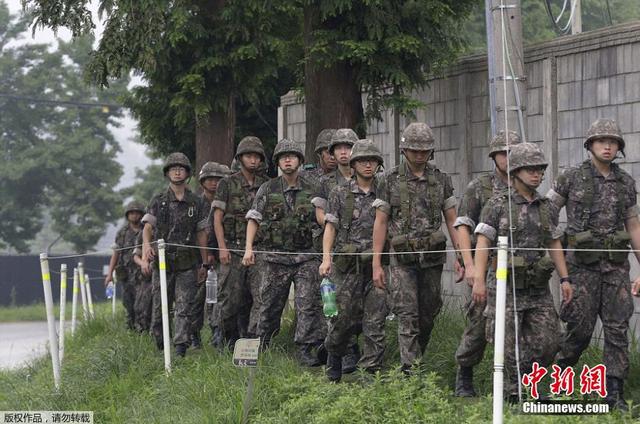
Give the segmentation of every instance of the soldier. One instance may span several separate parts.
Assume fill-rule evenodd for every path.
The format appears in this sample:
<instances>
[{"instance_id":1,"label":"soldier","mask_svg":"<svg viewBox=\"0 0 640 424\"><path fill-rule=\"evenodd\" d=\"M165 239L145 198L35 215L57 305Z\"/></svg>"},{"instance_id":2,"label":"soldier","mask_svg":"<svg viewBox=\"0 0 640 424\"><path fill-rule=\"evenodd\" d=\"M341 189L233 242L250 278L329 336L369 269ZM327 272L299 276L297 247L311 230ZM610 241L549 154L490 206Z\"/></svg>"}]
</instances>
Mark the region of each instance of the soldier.
<instances>
[{"instance_id":1,"label":"soldier","mask_svg":"<svg viewBox=\"0 0 640 424\"><path fill-rule=\"evenodd\" d=\"M640 249L640 222L638 218L635 183L632 177L614 162L618 152L624 154L625 143L617 123L609 119L598 119L589 128L584 146L590 153L590 158L577 167L568 169L559 177L547 195L559 211L564 205L567 216L566 238L570 249L628 249L630 241L634 249ZM569 251L567 257L572 285L575 291L574 300L569 304L563 305L559 316L566 324L566 333L561 343L558 365L565 367L575 365L583 352L589 345L597 318L600 317L604 331L604 362L606 366L607 402L611 407L627 410L623 395L623 383L628 374L629 368L627 332L629 328L629 321L634 309L631 287L628 280L630 267L627 252L599 251ZM640 277L633 284L634 295L640 285ZM636 258L640 258L640 254L636 251Z\"/></svg>"},{"instance_id":2,"label":"soldier","mask_svg":"<svg viewBox=\"0 0 640 424\"><path fill-rule=\"evenodd\" d=\"M370 264L373 227L375 213L372 204L376 197L376 171L383 163L382 155L371 140L359 140L353 146L350 163L355 172L355 178L342 185L337 185L331 190L325 216L326 221L323 244L323 261L319 269L320 276L330 276L337 288L336 299L339 314L331 320L325 343L329 355L327 365L327 376L330 381L339 381L343 372L343 356L347 354L351 338L357 335L358 329L362 328L364 336L364 348L360 366L369 373L381 370L384 351L384 328L387 312L385 291L373 287ZM335 241L335 252L352 254L363 253L358 256L337 256L332 263L331 252Z\"/></svg>"},{"instance_id":3,"label":"soldier","mask_svg":"<svg viewBox=\"0 0 640 424\"><path fill-rule=\"evenodd\" d=\"M141 221L145 208L140 202L132 201L125 207L125 214L126 222L117 232L108 271L104 283L106 287L112 280L112 274L115 269L117 281L122 287L123 301L127 317L127 325L129 329L134 329L136 321L135 304L137 290L139 282L138 268L133 260L133 251L136 244L136 237L142 228Z\"/></svg>"},{"instance_id":4,"label":"soldier","mask_svg":"<svg viewBox=\"0 0 640 424\"><path fill-rule=\"evenodd\" d=\"M298 360L304 366L319 366L322 361L314 355L314 350L321 346L326 332L326 326L322 311L318 273L319 260L313 253L311 231L314 220L314 208L310 201L315 189L308 180L298 176L298 170L304 161L304 152L294 141L283 139L276 145L273 158L283 174L263 184L258 191L251 210L246 215L248 221L245 252L242 263L246 266L255 265L253 246L258 229L264 236L261 245L265 249L283 253L270 253L264 255L265 264L262 268L261 308L257 329L264 347L268 346L273 335L279 331L281 317L290 289L291 281L295 286L295 307L297 320L294 339L298 349ZM286 252L300 252L296 254L286 254Z\"/></svg>"},{"instance_id":5,"label":"soldier","mask_svg":"<svg viewBox=\"0 0 640 424\"><path fill-rule=\"evenodd\" d=\"M260 267L243 267L242 262L242 251L244 247L247 223L245 216L250 209L259 188L267 179L259 174L260 165L265 163L265 152L261 141L257 137L249 136L243 138L239 143L235 157L236 162L240 164L240 171L229 176L220 181L212 206L214 213L214 230L220 249L221 272L219 278L220 289L218 301L220 305L220 324L223 342L229 346L233 346L238 338L248 336L254 337L256 333L256 325L260 310Z\"/></svg>"},{"instance_id":6,"label":"soldier","mask_svg":"<svg viewBox=\"0 0 640 424\"><path fill-rule=\"evenodd\" d=\"M198 176L199 182L203 190L202 195L202 203L209 206L213 202L219 181L223 178L229 175L230 171L227 166L216 162L206 162L202 167ZM192 347L197 348L201 347L200 331L203 327L205 307L206 289L206 284L200 284L197 289L191 326L191 343ZM219 303L207 304L207 310L208 322L212 332L212 337L211 344L215 346L219 346L221 342L221 336L219 328ZM216 266L218 258L218 244L213 230L208 236L208 242L207 244L210 249L208 253L208 263L212 266ZM212 222L212 216L209 216L209 222Z\"/></svg>"},{"instance_id":7,"label":"soldier","mask_svg":"<svg viewBox=\"0 0 640 424\"><path fill-rule=\"evenodd\" d=\"M333 187L348 183L351 179L353 171L350 165L351 148L358 139L357 135L352 129L346 128L334 130L328 145L327 155L334 158L337 165L335 170L325 173L319 180L317 186L317 192L312 200L315 207L316 220L320 226L320 235L324 224L324 218L326 205L328 200L329 194ZM356 370L360 354L356 336L362 331L358 329L354 335L349 346L348 352L342 357L343 373L350 373ZM317 250L322 252L322 240L319 236Z\"/></svg>"},{"instance_id":8,"label":"soldier","mask_svg":"<svg viewBox=\"0 0 640 424\"><path fill-rule=\"evenodd\" d=\"M300 170L300 175L307 178L310 178L315 181L319 181L320 177L336 169L337 163L334 157L329 152L328 148L332 137L335 133L336 129L323 129L318 135L316 139L315 152L318 161L318 165L310 164L305 164L303 169Z\"/></svg>"},{"instance_id":9,"label":"soldier","mask_svg":"<svg viewBox=\"0 0 640 424\"><path fill-rule=\"evenodd\" d=\"M531 372L533 362L537 362L542 366L550 366L558 347L559 322L549 287L549 280L555 267L562 282L561 286L564 303L570 302L572 291L558 231L553 220L552 211L546 198L540 196L536 190L541 183L547 163L540 148L532 143L521 143L512 147L509 156L511 187L496 194L484 206L479 223L475 229L477 240L475 256L475 272L472 296L475 303L484 303L487 299L487 279L488 283L489 302L486 309L487 321L487 339L492 343L495 321L495 282L496 255L492 254L491 266L487 275L489 253L487 249L496 244L498 236L510 236L510 244L515 250L509 257L505 330L505 369L506 373L505 394L510 402L518 402L518 374L516 368L515 335L518 334L520 364L524 374ZM514 316L517 312L518 330L514 331ZM549 248L550 257L545 255L544 248ZM514 281L516 304L512 295Z\"/></svg>"},{"instance_id":10,"label":"soldier","mask_svg":"<svg viewBox=\"0 0 640 424\"><path fill-rule=\"evenodd\" d=\"M154 196L142 221L144 223L143 236L142 269L147 274L152 269L153 298L152 331L159 349L163 348L162 318L159 268L151 263L157 253L157 245L151 246L151 242L161 239L170 244L192 245L197 242L202 263L198 269L198 252L193 248L168 245L166 249L166 271L169 306L175 301L175 330L174 343L177 355L184 357L190 342L192 315L197 288L197 284L205 279L208 266L207 233L209 228L208 217L209 208L193 193L187 188L187 181L191 173L191 165L189 160L183 153L172 153L167 158L163 167L164 176L170 181L167 190Z\"/></svg>"},{"instance_id":11,"label":"soldier","mask_svg":"<svg viewBox=\"0 0 640 424\"><path fill-rule=\"evenodd\" d=\"M441 289L441 276L446 257L446 235L440 230L443 214L453 246L457 245L456 234L453 226L456 219L456 202L450 177L428 163L434 152L435 143L431 129L425 123L411 123L403 132L400 147L406 161L388 171L380 181L373 205L376 209L373 237L373 280L376 287L384 289L388 286L390 309L398 317L398 340L403 373L411 374L413 366L419 362L428 343L435 319L442 306ZM408 254L392 255L386 278L382 266L382 253L386 240L389 240L391 252L413 252ZM427 251L439 251L432 253L421 253Z\"/></svg>"},{"instance_id":12,"label":"soldier","mask_svg":"<svg viewBox=\"0 0 640 424\"><path fill-rule=\"evenodd\" d=\"M507 152L511 146L521 142L517 133L510 131L508 141L503 131L499 131L492 139L489 145L490 150L489 157L494 161L495 171L472 180L467 187L458 207L458 217L454 225L457 230L459 245L464 262L466 283L472 288L474 271L472 250L472 235L476 225L479 221L482 208L491 197L496 193L507 188L508 184L507 161ZM484 303L476 304L471 298L466 306L468 322L456 353L456 359L458 366L455 388L455 395L461 397L472 397L477 395L473 386L473 367L481 362L483 357L486 344L486 337L485 333L486 321L483 314L485 307Z\"/></svg>"}]
</instances>

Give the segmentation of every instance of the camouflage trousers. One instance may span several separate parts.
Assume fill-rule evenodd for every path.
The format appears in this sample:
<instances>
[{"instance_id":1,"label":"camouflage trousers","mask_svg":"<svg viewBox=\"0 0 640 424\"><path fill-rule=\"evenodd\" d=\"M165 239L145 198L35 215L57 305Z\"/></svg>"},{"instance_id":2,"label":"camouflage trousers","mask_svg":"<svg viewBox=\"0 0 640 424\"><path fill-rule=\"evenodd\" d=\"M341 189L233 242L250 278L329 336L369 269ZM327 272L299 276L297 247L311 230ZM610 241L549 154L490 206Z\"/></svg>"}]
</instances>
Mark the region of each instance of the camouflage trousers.
<instances>
[{"instance_id":1,"label":"camouflage trousers","mask_svg":"<svg viewBox=\"0 0 640 424\"><path fill-rule=\"evenodd\" d=\"M130 329L134 329L136 320L135 305L136 295L138 283L135 277L135 274L133 274L125 280L122 284L122 300L126 313L126 317L127 327Z\"/></svg>"},{"instance_id":2,"label":"camouflage trousers","mask_svg":"<svg viewBox=\"0 0 640 424\"><path fill-rule=\"evenodd\" d=\"M504 357L505 373L504 394L518 394L518 387L519 383L515 347L516 341L514 320L517 315L519 359L521 375L531 372L533 362L538 362L540 366L547 367L551 364L559 348L559 337L560 327L557 313L554 305L552 296L548 288L534 292L527 290L516 290L516 305L514 309L512 289L508 284L507 289L506 304ZM487 284L487 291L488 299L485 313L487 320L486 334L489 342L494 343L496 289L495 282L495 274L491 271Z\"/></svg>"},{"instance_id":3,"label":"camouflage trousers","mask_svg":"<svg viewBox=\"0 0 640 424\"><path fill-rule=\"evenodd\" d=\"M403 367L409 367L420 361L429 341L435 319L442 307L441 284L442 265L433 267L423 268L417 266L389 265L387 272L387 283L389 300L391 311L396 315L398 322L398 343L400 351L400 356Z\"/></svg>"},{"instance_id":4,"label":"camouflage trousers","mask_svg":"<svg viewBox=\"0 0 640 424\"><path fill-rule=\"evenodd\" d=\"M219 323L222 334L223 340L232 344L240 337L254 337L257 333L257 324L260 313L261 302L260 297L260 287L262 279L261 271L264 266L264 262L257 255L255 264L249 268L242 265L242 257L232 253L229 265L220 265L220 271L218 276L219 290L218 294L219 316Z\"/></svg>"},{"instance_id":5,"label":"camouflage trousers","mask_svg":"<svg viewBox=\"0 0 640 424\"><path fill-rule=\"evenodd\" d=\"M206 286L205 282L203 282L197 286L195 300L193 306L193 320L191 323L191 330L192 334L199 333L203 328L205 317L206 315L208 324L212 332L218 327L220 318L220 303L206 303Z\"/></svg>"},{"instance_id":6,"label":"camouflage trousers","mask_svg":"<svg viewBox=\"0 0 640 424\"><path fill-rule=\"evenodd\" d=\"M604 332L604 343L603 362L607 369L607 375L623 379L627 377L629 369L628 332L630 319L634 310L634 305L630 287L628 270L622 269L603 273L575 267L570 267L570 274L574 291L571 302L561 307L560 317L566 324L566 332L561 343L561 349L558 360L566 365L575 365L582 353L589 345L598 316L601 320Z\"/></svg>"},{"instance_id":7,"label":"camouflage trousers","mask_svg":"<svg viewBox=\"0 0 640 424\"><path fill-rule=\"evenodd\" d=\"M135 305L134 304L135 316L135 329L140 332L145 332L149 330L151 321L152 309L152 283L150 278L142 276L139 280L136 290Z\"/></svg>"},{"instance_id":8,"label":"camouflage trousers","mask_svg":"<svg viewBox=\"0 0 640 424\"><path fill-rule=\"evenodd\" d=\"M289 295L291 283L295 284L295 301L296 324L294 340L297 344L318 344L325 340L326 332L326 322L322 312L322 308L318 270L320 263L319 259L312 259L302 263L287 265L265 261L261 271L262 286L260 291L261 301L261 306L257 328L257 333L262 339L264 344L268 344L273 335L279 331L282 314Z\"/></svg>"},{"instance_id":9,"label":"camouflage trousers","mask_svg":"<svg viewBox=\"0 0 640 424\"><path fill-rule=\"evenodd\" d=\"M336 299L338 315L330 319L328 332L325 341L325 346L328 352L342 357L347 353L348 347L352 342L351 336L357 336L361 331L363 335L363 353L358 364L362 368L372 370L381 370L385 347L385 324L388 311L386 300L386 292L373 286L370 265L366 271L357 272L355 267L347 274L334 270L330 277L336 286Z\"/></svg>"},{"instance_id":10,"label":"camouflage trousers","mask_svg":"<svg viewBox=\"0 0 640 424\"><path fill-rule=\"evenodd\" d=\"M470 290L467 290L468 300L465 307L467 322L462 337L455 354L456 361L460 367L474 367L482 361L486 346L486 319L484 313L486 303L477 304L470 298Z\"/></svg>"},{"instance_id":11,"label":"camouflage trousers","mask_svg":"<svg viewBox=\"0 0 640 424\"><path fill-rule=\"evenodd\" d=\"M174 315L174 331L175 333L173 341L174 345L185 344L190 342L190 332L192 317L193 305L197 288L197 272L195 266L193 269L179 272L170 272L167 269L167 289L169 310L175 300ZM161 294L160 287L160 275L159 270L154 268L153 272L152 281L153 311L152 309L152 332L157 341L163 340L162 321Z\"/></svg>"}]
</instances>

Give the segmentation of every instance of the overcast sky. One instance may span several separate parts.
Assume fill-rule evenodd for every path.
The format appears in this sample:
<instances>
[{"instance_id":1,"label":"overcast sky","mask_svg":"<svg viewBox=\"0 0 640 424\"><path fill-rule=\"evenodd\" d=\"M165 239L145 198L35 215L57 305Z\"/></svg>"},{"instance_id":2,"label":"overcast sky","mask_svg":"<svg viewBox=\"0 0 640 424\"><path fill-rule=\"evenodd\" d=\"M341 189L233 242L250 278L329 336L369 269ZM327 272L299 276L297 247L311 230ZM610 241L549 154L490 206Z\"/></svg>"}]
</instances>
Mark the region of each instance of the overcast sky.
<instances>
[{"instance_id":1,"label":"overcast sky","mask_svg":"<svg viewBox=\"0 0 640 424\"><path fill-rule=\"evenodd\" d=\"M145 146L132 141L136 134L136 130L137 122L128 116L122 120L122 126L119 128L113 128L112 131L122 150L116 159L123 165L124 170L124 174L120 181L118 188L129 186L134 182L135 168L145 168L151 161L145 153ZM51 30L38 30L32 38L31 32L25 35L25 42L40 43L54 43L56 38ZM21 0L5 0L12 14L16 14L21 12ZM70 32L63 29L58 32L57 36L66 40L70 39ZM97 40L101 35L102 29L102 25L97 25L96 34Z\"/></svg>"}]
</instances>

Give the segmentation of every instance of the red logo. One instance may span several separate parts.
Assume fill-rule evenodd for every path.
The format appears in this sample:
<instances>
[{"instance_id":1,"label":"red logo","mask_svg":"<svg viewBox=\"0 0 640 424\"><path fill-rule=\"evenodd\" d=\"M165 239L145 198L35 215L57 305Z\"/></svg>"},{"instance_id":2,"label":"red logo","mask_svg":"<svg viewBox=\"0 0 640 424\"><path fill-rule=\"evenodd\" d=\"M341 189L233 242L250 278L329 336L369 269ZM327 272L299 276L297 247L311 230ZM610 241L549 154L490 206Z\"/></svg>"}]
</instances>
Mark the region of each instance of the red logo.
<instances>
[{"instance_id":1,"label":"red logo","mask_svg":"<svg viewBox=\"0 0 640 424\"><path fill-rule=\"evenodd\" d=\"M592 367L584 365L580 375L580 394L584 395L587 394L596 393L602 398L607 397L606 378L606 365L599 364ZM551 394L558 395L564 394L569 395L573 394L575 373L572 367L568 367L563 370L556 364L552 365L550 390ZM532 398L539 399L538 385L548 373L547 368L541 366L536 361L532 365L532 371L522 376L522 385L530 388L530 394Z\"/></svg>"}]
</instances>

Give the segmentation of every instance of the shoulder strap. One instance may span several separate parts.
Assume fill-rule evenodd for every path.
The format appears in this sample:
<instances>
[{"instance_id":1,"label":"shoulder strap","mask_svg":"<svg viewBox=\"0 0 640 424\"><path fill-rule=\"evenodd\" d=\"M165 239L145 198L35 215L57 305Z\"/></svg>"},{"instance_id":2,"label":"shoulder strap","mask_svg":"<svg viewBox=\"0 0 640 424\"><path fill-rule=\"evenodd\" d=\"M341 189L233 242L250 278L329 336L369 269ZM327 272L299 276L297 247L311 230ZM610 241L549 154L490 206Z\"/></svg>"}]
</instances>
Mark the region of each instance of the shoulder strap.
<instances>
[{"instance_id":1,"label":"shoulder strap","mask_svg":"<svg viewBox=\"0 0 640 424\"><path fill-rule=\"evenodd\" d=\"M491 176L487 174L483 175L479 178L479 179L481 186L483 199L483 205L489 199L493 196L493 185L491 180Z\"/></svg>"},{"instance_id":2,"label":"shoulder strap","mask_svg":"<svg viewBox=\"0 0 640 424\"><path fill-rule=\"evenodd\" d=\"M624 215L625 189L623 180L623 176L620 168L617 164L613 164L613 171L616 178L617 209L618 215L618 222L622 224Z\"/></svg>"},{"instance_id":3,"label":"shoulder strap","mask_svg":"<svg viewBox=\"0 0 640 424\"><path fill-rule=\"evenodd\" d=\"M398 170L398 176L400 195L400 202L401 212L403 216L403 233L407 235L410 231L410 216L411 206L406 173L406 164L400 164Z\"/></svg>"},{"instance_id":4,"label":"shoulder strap","mask_svg":"<svg viewBox=\"0 0 640 424\"><path fill-rule=\"evenodd\" d=\"M594 194L594 187L595 183L593 177L589 162L585 161L581 166L582 179L584 184L584 194L582 198L581 230L585 232L588 228L588 224L590 217Z\"/></svg>"}]
</instances>

